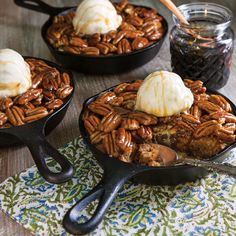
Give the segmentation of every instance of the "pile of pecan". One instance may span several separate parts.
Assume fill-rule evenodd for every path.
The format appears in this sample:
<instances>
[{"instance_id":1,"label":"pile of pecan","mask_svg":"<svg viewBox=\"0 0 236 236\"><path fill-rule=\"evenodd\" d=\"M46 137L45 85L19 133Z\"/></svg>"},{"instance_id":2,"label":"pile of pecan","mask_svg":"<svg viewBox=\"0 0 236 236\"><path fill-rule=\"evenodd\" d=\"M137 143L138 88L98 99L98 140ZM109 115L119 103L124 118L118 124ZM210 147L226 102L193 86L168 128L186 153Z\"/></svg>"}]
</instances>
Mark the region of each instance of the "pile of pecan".
<instances>
[{"instance_id":1,"label":"pile of pecan","mask_svg":"<svg viewBox=\"0 0 236 236\"><path fill-rule=\"evenodd\" d=\"M73 89L71 85L70 76L66 73L60 73L57 69L52 67L48 65L44 62L40 60L32 59L26 59L26 62L29 64L31 72L32 84L31 88L24 93L18 96L14 97L8 97L0 98L0 128L9 128L13 126L19 126L33 121L38 120L50 114L55 110L62 106L66 97L72 93Z\"/></svg>"},{"instance_id":2,"label":"pile of pecan","mask_svg":"<svg viewBox=\"0 0 236 236\"><path fill-rule=\"evenodd\" d=\"M236 123L236 117L232 112L231 106L227 100L219 95L206 93L206 89L201 81L184 80L185 85L190 88L194 96L194 103L189 111L173 116L159 118L149 114L134 110L134 106L136 101L137 92L143 81L139 80L131 83L123 83L115 87L114 91L109 91L101 94L97 99L89 104L83 115L84 124L90 138L91 143L95 145L101 151L113 157L126 162L132 162L150 166L159 166L160 163L154 143L164 144L173 148L177 151L183 152L194 157L206 158L214 155L222 150L228 145L235 141Z\"/></svg>"},{"instance_id":3,"label":"pile of pecan","mask_svg":"<svg viewBox=\"0 0 236 236\"><path fill-rule=\"evenodd\" d=\"M121 26L115 31L111 31L106 34L82 35L76 35L72 22L75 12L72 11L64 15L55 16L52 24L47 31L47 39L53 46L59 50L74 54L81 54L95 56L101 55L124 54L144 48L158 41L163 35L162 17L159 16L155 10L143 7L137 7L129 4L127 0L123 0L119 3L113 3L118 13L122 16L123 20Z\"/></svg>"}]
</instances>

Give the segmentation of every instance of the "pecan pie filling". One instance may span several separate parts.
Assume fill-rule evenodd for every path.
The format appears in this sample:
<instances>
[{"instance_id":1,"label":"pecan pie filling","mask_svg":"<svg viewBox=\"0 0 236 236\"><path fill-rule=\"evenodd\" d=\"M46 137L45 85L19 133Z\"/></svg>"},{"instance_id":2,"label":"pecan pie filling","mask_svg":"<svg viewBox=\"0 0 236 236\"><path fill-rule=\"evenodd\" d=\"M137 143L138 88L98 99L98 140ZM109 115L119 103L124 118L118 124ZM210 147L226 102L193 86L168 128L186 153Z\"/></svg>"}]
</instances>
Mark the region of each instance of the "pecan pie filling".
<instances>
[{"instance_id":1,"label":"pecan pie filling","mask_svg":"<svg viewBox=\"0 0 236 236\"><path fill-rule=\"evenodd\" d=\"M60 107L62 106L66 98L72 93L73 89L71 83L70 76L66 73L62 73L55 68L48 65L43 61L36 59L30 58L25 60L30 68L32 83L31 87L25 92L17 96L11 97L0 97L0 128L9 128L13 126L18 126L38 120L52 113Z\"/></svg>"},{"instance_id":2,"label":"pecan pie filling","mask_svg":"<svg viewBox=\"0 0 236 236\"><path fill-rule=\"evenodd\" d=\"M90 142L103 152L122 161L130 163L136 163L149 166L158 166L161 164L156 149L155 144L163 144L168 146L179 152L198 158L208 158L216 154L235 141L236 127L236 117L232 112L231 104L221 95L207 93L206 89L201 81L184 80L185 86L190 89L194 97L193 103L190 109L179 114L166 117L158 117L142 112L134 110L138 91L143 81L138 80L131 83L123 83L115 87L112 91L104 92L94 101L88 105L83 115L84 125L90 138Z\"/></svg>"},{"instance_id":3,"label":"pecan pie filling","mask_svg":"<svg viewBox=\"0 0 236 236\"><path fill-rule=\"evenodd\" d=\"M127 0L123 0L119 3L114 3L114 6L117 12L122 18L122 23L116 30L112 30L104 34L100 33L96 33L89 35L76 34L76 30L74 28L72 23L75 16L75 11L71 11L64 15L55 16L52 24L47 31L47 38L51 45L58 50L74 54L79 54L95 56L104 55L124 54L144 48L160 40L163 35L163 31L162 17L157 14L156 10L129 4Z\"/></svg>"}]
</instances>

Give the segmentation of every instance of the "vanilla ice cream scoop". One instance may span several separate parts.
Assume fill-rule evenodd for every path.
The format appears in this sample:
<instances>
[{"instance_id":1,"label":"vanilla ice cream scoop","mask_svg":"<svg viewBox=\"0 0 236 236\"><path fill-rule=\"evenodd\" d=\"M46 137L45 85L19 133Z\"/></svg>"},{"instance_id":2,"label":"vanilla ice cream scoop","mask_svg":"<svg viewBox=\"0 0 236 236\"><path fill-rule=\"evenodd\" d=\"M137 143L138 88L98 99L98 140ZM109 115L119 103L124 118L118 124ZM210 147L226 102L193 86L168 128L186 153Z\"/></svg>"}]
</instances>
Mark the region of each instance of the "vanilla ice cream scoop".
<instances>
[{"instance_id":1,"label":"vanilla ice cream scoop","mask_svg":"<svg viewBox=\"0 0 236 236\"><path fill-rule=\"evenodd\" d=\"M193 95L190 89L185 86L180 76L174 73L165 71L156 71L158 72L151 73L144 81L138 91L135 109L141 111L160 117L171 116L187 110L192 106L194 99Z\"/></svg>"},{"instance_id":2,"label":"vanilla ice cream scoop","mask_svg":"<svg viewBox=\"0 0 236 236\"><path fill-rule=\"evenodd\" d=\"M0 52L0 97L10 96L11 97L16 96L23 93L27 91L27 89L31 86L32 82L31 79L31 75L29 65L25 62L23 57L20 54L13 50L9 49L1 49Z\"/></svg>"},{"instance_id":3,"label":"vanilla ice cream scoop","mask_svg":"<svg viewBox=\"0 0 236 236\"><path fill-rule=\"evenodd\" d=\"M78 7L76 11L75 17L73 19L73 25L76 32L76 34L87 35L91 35L97 33L105 34L112 30L116 30L120 25L122 21L122 17L121 16L117 14L117 12L115 8L109 0L84 0Z\"/></svg>"}]
</instances>

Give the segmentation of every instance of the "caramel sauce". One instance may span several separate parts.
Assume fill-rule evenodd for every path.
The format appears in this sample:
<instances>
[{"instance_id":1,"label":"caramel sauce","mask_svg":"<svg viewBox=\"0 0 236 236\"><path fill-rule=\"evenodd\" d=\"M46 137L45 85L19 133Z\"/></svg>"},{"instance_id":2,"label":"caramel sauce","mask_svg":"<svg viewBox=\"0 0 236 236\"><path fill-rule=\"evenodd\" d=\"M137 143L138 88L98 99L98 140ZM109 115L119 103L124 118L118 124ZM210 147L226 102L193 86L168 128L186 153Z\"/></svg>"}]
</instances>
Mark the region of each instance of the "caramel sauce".
<instances>
[{"instance_id":1,"label":"caramel sauce","mask_svg":"<svg viewBox=\"0 0 236 236\"><path fill-rule=\"evenodd\" d=\"M15 94L19 94L20 84L21 83L0 83L0 91L3 90L10 90Z\"/></svg>"},{"instance_id":2,"label":"caramel sauce","mask_svg":"<svg viewBox=\"0 0 236 236\"><path fill-rule=\"evenodd\" d=\"M196 37L190 34L185 34L179 33L176 25L171 32L170 41L171 65L174 72L178 74L184 79L200 80L204 82L204 86L211 89L221 89L227 82L229 77L232 60L233 47L233 38L234 38L232 30L229 28L220 34L213 34L203 29L209 27L213 28L218 22L206 21L200 19L189 23L196 33L202 37Z\"/></svg>"}]
</instances>

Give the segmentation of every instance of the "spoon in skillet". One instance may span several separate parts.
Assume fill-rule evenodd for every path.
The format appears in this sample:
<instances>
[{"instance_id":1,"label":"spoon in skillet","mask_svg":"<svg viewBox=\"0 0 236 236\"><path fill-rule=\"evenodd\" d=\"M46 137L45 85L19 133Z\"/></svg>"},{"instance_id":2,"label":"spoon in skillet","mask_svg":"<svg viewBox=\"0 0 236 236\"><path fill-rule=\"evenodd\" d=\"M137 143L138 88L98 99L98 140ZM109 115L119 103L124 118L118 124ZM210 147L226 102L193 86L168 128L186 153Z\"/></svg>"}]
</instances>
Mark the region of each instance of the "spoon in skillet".
<instances>
[{"instance_id":1,"label":"spoon in skillet","mask_svg":"<svg viewBox=\"0 0 236 236\"><path fill-rule=\"evenodd\" d=\"M156 144L158 149L159 157L161 159L163 167L164 166L169 166L178 164L185 164L193 166L201 167L206 169L209 171L216 171L220 173L230 175L236 177L236 166L231 165L226 163L225 164L207 161L196 159L191 158L181 157L172 149L166 146L162 145Z\"/></svg>"}]
</instances>

